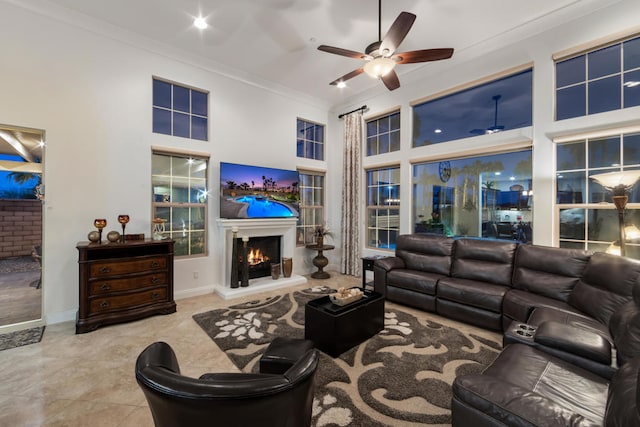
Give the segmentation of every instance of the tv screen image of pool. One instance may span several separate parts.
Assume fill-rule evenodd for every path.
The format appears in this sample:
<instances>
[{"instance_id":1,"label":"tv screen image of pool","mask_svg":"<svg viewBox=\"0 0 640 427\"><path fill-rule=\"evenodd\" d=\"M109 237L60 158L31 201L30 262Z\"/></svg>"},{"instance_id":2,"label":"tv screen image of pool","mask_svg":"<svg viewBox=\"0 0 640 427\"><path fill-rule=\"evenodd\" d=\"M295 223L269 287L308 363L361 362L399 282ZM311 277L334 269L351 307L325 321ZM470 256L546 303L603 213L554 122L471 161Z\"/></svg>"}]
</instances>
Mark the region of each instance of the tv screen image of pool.
<instances>
[{"instance_id":1,"label":"tv screen image of pool","mask_svg":"<svg viewBox=\"0 0 640 427\"><path fill-rule=\"evenodd\" d=\"M220 217L228 219L251 218L278 218L299 217L299 173L295 170L290 170L230 163L220 162Z\"/></svg>"}]
</instances>

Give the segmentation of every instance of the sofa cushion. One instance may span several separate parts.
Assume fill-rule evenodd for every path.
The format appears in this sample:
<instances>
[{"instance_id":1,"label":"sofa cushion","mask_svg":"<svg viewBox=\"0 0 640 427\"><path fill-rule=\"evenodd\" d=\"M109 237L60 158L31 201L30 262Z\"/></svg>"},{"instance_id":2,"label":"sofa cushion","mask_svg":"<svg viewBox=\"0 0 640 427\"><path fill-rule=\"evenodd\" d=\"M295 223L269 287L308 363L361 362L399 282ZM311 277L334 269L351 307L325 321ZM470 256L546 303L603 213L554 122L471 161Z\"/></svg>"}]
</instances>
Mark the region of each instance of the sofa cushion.
<instances>
[{"instance_id":1,"label":"sofa cushion","mask_svg":"<svg viewBox=\"0 0 640 427\"><path fill-rule=\"evenodd\" d=\"M444 299L471 306L491 311L497 313L501 312L503 297L509 288L505 286L495 285L489 283L471 280L456 278L443 278L438 282L437 291L437 298Z\"/></svg>"},{"instance_id":2,"label":"sofa cushion","mask_svg":"<svg viewBox=\"0 0 640 427\"><path fill-rule=\"evenodd\" d=\"M494 424L484 423L480 425L496 425L525 426L549 426L553 425L590 426L600 426L603 422L607 400L608 381L590 372L524 344L512 344L507 346L494 362L481 374L457 376L453 384L454 399L476 409L480 416L486 416L498 421ZM453 414L453 426L462 425L456 422L455 404Z\"/></svg>"},{"instance_id":3,"label":"sofa cushion","mask_svg":"<svg viewBox=\"0 0 640 427\"><path fill-rule=\"evenodd\" d=\"M611 315L626 302L631 300L633 285L640 279L640 261L601 252L596 252L590 259L581 280L577 283L570 295L569 303L581 311L593 317L608 326Z\"/></svg>"},{"instance_id":4,"label":"sofa cushion","mask_svg":"<svg viewBox=\"0 0 640 427\"><path fill-rule=\"evenodd\" d=\"M557 248L529 245L519 245L515 257L513 281L513 287L519 289L565 302L569 300L570 294L582 275L592 253L582 250Z\"/></svg>"},{"instance_id":5,"label":"sofa cushion","mask_svg":"<svg viewBox=\"0 0 640 427\"><path fill-rule=\"evenodd\" d=\"M502 311L504 315L512 320L517 320L524 323L527 323L528 318L536 307L548 307L557 308L563 310L576 311L570 305L565 302L545 296L518 289L510 289L505 295L503 300Z\"/></svg>"},{"instance_id":6,"label":"sofa cushion","mask_svg":"<svg viewBox=\"0 0 640 427\"><path fill-rule=\"evenodd\" d=\"M406 234L398 236L396 243L396 256L403 260L407 269L423 271L445 275L449 275L450 272L452 251L454 240L441 235L427 234Z\"/></svg>"},{"instance_id":7,"label":"sofa cushion","mask_svg":"<svg viewBox=\"0 0 640 427\"><path fill-rule=\"evenodd\" d=\"M534 341L540 345L550 347L586 358L602 364L610 365L612 360L612 347L610 341L594 331L572 326L565 323L550 321L545 321L535 330L534 337Z\"/></svg>"},{"instance_id":8,"label":"sofa cushion","mask_svg":"<svg viewBox=\"0 0 640 427\"><path fill-rule=\"evenodd\" d=\"M439 279L446 276L427 272L405 269L399 269L397 270L392 270L387 273L387 286L397 287L422 293L432 295L436 295L436 284Z\"/></svg>"},{"instance_id":9,"label":"sofa cushion","mask_svg":"<svg viewBox=\"0 0 640 427\"><path fill-rule=\"evenodd\" d=\"M515 243L493 240L467 239L460 239L455 242L452 270L452 276L457 278L473 280L506 286L511 286L511 282L513 269L513 259L516 247Z\"/></svg>"}]
</instances>

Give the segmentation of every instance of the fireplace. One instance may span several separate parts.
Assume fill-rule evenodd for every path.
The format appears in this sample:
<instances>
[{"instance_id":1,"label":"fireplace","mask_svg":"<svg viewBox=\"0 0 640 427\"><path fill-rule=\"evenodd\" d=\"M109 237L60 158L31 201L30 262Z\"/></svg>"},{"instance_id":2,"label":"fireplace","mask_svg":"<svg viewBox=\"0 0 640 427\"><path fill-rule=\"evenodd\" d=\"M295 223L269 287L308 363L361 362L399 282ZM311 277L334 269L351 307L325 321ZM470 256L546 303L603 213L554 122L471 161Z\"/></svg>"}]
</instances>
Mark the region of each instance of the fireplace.
<instances>
[{"instance_id":1,"label":"fireplace","mask_svg":"<svg viewBox=\"0 0 640 427\"><path fill-rule=\"evenodd\" d=\"M217 220L220 239L216 239L217 245L216 249L222 255L219 259L219 281L215 286L215 292L225 299L235 298L265 291L303 284L308 281L305 277L296 272L296 268L300 269L300 263L296 264L296 232L297 218L238 219L225 219L221 218ZM267 254L272 262L279 262L285 257L292 258L294 262L292 276L285 278L282 273L276 281L271 278L270 269L262 265L264 276L250 279L249 286L231 288L231 276L233 237L234 229L238 240L245 236L249 239L247 243L248 248L260 238L265 237L273 237L278 240L279 252L273 255ZM242 255L243 247L241 239L237 247L237 254Z\"/></svg>"},{"instance_id":2,"label":"fireplace","mask_svg":"<svg viewBox=\"0 0 640 427\"><path fill-rule=\"evenodd\" d=\"M280 263L281 251L280 247L281 241L281 236L261 236L250 238L247 244L247 252L249 279L252 279L271 275L271 263ZM239 271L243 271L244 263L243 255L244 251L243 246L243 242L241 238L237 238L238 255L239 265Z\"/></svg>"}]
</instances>

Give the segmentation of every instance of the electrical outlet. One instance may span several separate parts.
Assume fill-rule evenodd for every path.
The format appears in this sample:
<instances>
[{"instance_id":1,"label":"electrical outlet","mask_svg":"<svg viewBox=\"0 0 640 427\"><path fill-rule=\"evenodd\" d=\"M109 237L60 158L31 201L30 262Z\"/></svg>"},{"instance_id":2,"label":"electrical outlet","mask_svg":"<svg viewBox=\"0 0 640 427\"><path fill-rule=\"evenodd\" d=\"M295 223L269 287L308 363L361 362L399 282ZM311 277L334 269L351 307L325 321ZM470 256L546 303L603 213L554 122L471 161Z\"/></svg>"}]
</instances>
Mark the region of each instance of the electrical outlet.
<instances>
[{"instance_id":1,"label":"electrical outlet","mask_svg":"<svg viewBox=\"0 0 640 427\"><path fill-rule=\"evenodd\" d=\"M193 273L193 277L194 279L198 279L199 277L199 273L198 271L194 271Z\"/></svg>"}]
</instances>

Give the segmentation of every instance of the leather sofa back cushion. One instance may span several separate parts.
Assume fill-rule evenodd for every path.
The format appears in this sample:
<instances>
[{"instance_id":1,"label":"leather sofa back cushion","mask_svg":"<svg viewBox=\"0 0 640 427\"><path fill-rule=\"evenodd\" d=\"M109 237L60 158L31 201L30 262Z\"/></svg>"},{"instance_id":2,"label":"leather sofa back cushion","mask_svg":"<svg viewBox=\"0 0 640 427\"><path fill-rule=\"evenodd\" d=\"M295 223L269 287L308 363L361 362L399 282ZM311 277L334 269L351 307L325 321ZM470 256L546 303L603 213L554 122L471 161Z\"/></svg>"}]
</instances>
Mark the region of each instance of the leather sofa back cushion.
<instances>
[{"instance_id":1,"label":"leather sofa back cushion","mask_svg":"<svg viewBox=\"0 0 640 427\"><path fill-rule=\"evenodd\" d=\"M424 234L407 234L398 236L396 243L396 256L403 260L407 269L429 272L445 275L449 275L450 271L452 250L454 240L440 235Z\"/></svg>"},{"instance_id":2,"label":"leather sofa back cushion","mask_svg":"<svg viewBox=\"0 0 640 427\"><path fill-rule=\"evenodd\" d=\"M640 261L596 251L590 259L581 280L577 283L570 296L568 303L609 326L610 316L624 304L632 299L633 286L640 279Z\"/></svg>"},{"instance_id":3,"label":"leather sofa back cushion","mask_svg":"<svg viewBox=\"0 0 640 427\"><path fill-rule=\"evenodd\" d=\"M451 276L455 277L486 282L507 286L511 286L511 281L513 269L513 259L516 247L516 243L492 240L466 239L460 239L455 242L453 263Z\"/></svg>"},{"instance_id":4,"label":"leather sofa back cushion","mask_svg":"<svg viewBox=\"0 0 640 427\"><path fill-rule=\"evenodd\" d=\"M572 289L576 286L588 263L591 253L583 250L546 247L531 245L519 245L515 257L513 284L514 288L523 290L562 301L568 302Z\"/></svg>"}]
</instances>

